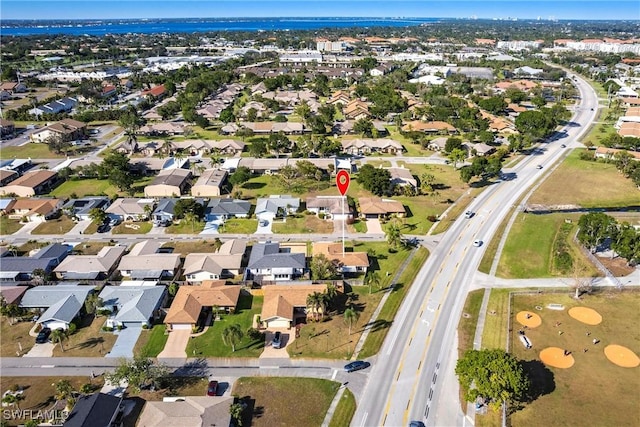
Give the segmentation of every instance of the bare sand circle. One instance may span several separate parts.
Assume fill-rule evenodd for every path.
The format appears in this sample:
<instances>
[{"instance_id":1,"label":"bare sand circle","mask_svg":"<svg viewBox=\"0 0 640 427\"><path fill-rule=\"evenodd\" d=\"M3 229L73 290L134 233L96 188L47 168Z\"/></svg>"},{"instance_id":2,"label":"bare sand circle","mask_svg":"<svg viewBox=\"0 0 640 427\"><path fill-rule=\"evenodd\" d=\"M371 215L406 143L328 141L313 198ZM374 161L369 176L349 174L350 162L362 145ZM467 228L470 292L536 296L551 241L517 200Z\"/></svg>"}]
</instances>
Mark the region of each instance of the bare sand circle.
<instances>
[{"instance_id":1,"label":"bare sand circle","mask_svg":"<svg viewBox=\"0 0 640 427\"><path fill-rule=\"evenodd\" d=\"M541 361L546 365L558 368L562 368L564 369L572 367L574 365L575 361L571 354L565 356L563 349L556 347L550 347L542 350L539 355Z\"/></svg>"},{"instance_id":2,"label":"bare sand circle","mask_svg":"<svg viewBox=\"0 0 640 427\"><path fill-rule=\"evenodd\" d=\"M516 314L516 319L520 324L529 328L535 328L541 325L542 321L541 317L537 314L533 312L527 311L522 311Z\"/></svg>"},{"instance_id":3,"label":"bare sand circle","mask_svg":"<svg viewBox=\"0 0 640 427\"><path fill-rule=\"evenodd\" d=\"M599 325L602 321L602 316L595 310L590 308L584 307L573 307L567 312L571 317L583 323L590 325Z\"/></svg>"},{"instance_id":4,"label":"bare sand circle","mask_svg":"<svg viewBox=\"0 0 640 427\"><path fill-rule=\"evenodd\" d=\"M631 350L623 346L617 345L608 345L604 350L605 355L609 361L621 367L631 368L636 367L640 365L640 358Z\"/></svg>"}]
</instances>

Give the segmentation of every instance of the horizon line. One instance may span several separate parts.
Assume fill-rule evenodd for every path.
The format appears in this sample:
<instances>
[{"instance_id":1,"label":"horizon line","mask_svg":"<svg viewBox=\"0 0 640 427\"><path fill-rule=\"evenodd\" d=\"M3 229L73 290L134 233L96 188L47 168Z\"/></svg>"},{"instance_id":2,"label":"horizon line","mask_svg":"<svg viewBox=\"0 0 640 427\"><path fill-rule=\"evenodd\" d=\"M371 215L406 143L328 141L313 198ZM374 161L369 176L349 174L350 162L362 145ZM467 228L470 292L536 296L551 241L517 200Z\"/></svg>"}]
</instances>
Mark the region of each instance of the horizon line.
<instances>
[{"instance_id":1,"label":"horizon line","mask_svg":"<svg viewBox=\"0 0 640 427\"><path fill-rule=\"evenodd\" d=\"M490 20L509 21L529 20L554 22L561 21L615 21L640 22L640 19L618 18L606 18L602 19L594 18L552 18L547 17L543 18L538 16L534 17L482 17L484 18L445 16L359 16L355 15L353 16L252 16L206 17L164 17L160 16L154 17L124 17L102 18L15 18L2 19L3 22L12 21L73 21L86 20L101 21L124 20L145 20L168 19L183 19L204 20L208 19L217 20L240 19L297 19L301 18L310 19L324 19L328 18L335 19L379 19L398 20L421 19L448 19L478 21Z\"/></svg>"}]
</instances>

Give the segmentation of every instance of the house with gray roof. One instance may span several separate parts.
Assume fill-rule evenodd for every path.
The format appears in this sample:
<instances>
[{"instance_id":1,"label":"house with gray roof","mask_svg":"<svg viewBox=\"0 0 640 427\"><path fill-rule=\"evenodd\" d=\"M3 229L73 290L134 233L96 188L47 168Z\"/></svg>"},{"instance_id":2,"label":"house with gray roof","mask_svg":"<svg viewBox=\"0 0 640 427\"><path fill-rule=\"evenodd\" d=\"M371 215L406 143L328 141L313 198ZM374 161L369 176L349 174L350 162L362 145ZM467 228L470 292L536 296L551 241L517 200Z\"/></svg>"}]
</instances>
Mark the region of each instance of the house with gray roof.
<instances>
[{"instance_id":1,"label":"house with gray roof","mask_svg":"<svg viewBox=\"0 0 640 427\"><path fill-rule=\"evenodd\" d=\"M225 220L229 218L244 218L248 217L251 207L251 203L247 201L238 199L227 199L215 198L210 200L205 211L205 216L207 220L211 220L215 217Z\"/></svg>"},{"instance_id":2,"label":"house with gray roof","mask_svg":"<svg viewBox=\"0 0 640 427\"><path fill-rule=\"evenodd\" d=\"M252 279L259 282L266 281L285 281L292 280L301 276L306 272L306 261L304 253L293 253L287 248L281 248L279 242L267 242L265 243L259 243L253 246L246 270L248 279Z\"/></svg>"},{"instance_id":3,"label":"house with gray roof","mask_svg":"<svg viewBox=\"0 0 640 427\"><path fill-rule=\"evenodd\" d=\"M100 393L80 396L77 401L72 410L64 421L63 427L83 427L106 426L115 426L119 414L123 411L122 402L122 396L115 396L110 394Z\"/></svg>"},{"instance_id":4,"label":"house with gray roof","mask_svg":"<svg viewBox=\"0 0 640 427\"><path fill-rule=\"evenodd\" d=\"M0 263L0 281L5 282L22 282L31 280L33 277L33 271L41 269L48 274L67 257L71 247L55 243L47 246L39 250L34 254L26 257L4 257Z\"/></svg>"},{"instance_id":5,"label":"house with gray roof","mask_svg":"<svg viewBox=\"0 0 640 427\"><path fill-rule=\"evenodd\" d=\"M101 209L103 210L109 207L110 201L108 197L103 197L100 196L96 197L85 197L77 199L71 199L61 207L63 211L81 220L90 220L90 213L92 209Z\"/></svg>"},{"instance_id":6,"label":"house with gray roof","mask_svg":"<svg viewBox=\"0 0 640 427\"><path fill-rule=\"evenodd\" d=\"M160 224L169 224L173 222L174 216L174 209L176 204L179 199L177 198L163 198L158 201L158 204L151 216L153 223L157 225Z\"/></svg>"},{"instance_id":7,"label":"house with gray roof","mask_svg":"<svg viewBox=\"0 0 640 427\"><path fill-rule=\"evenodd\" d=\"M166 300L166 287L161 285L155 286L122 286L105 286L99 295L103 302L103 307L110 310L112 314L108 317L106 326L111 327L116 327L121 326L126 327L148 325L153 324L153 320L158 318L160 314L160 308Z\"/></svg>"},{"instance_id":8,"label":"house with gray roof","mask_svg":"<svg viewBox=\"0 0 640 427\"><path fill-rule=\"evenodd\" d=\"M57 285L53 286L38 286L27 290L21 300L20 307L32 309L37 309L44 310L37 320L43 327L47 327L53 330L60 328L66 330L71 322L80 314L87 296L93 291L93 287L86 285Z\"/></svg>"},{"instance_id":9,"label":"house with gray roof","mask_svg":"<svg viewBox=\"0 0 640 427\"><path fill-rule=\"evenodd\" d=\"M300 199L292 197L289 195L273 195L267 198L258 198L255 211L256 215L268 214L272 217L296 213L300 206Z\"/></svg>"},{"instance_id":10,"label":"house with gray roof","mask_svg":"<svg viewBox=\"0 0 640 427\"><path fill-rule=\"evenodd\" d=\"M166 278L174 277L181 263L180 254L172 253L164 253L160 252L161 242L148 240L137 243L128 255L123 256L119 264L118 268L121 274L134 280L159 280Z\"/></svg>"},{"instance_id":11,"label":"house with gray roof","mask_svg":"<svg viewBox=\"0 0 640 427\"><path fill-rule=\"evenodd\" d=\"M108 278L114 270L126 250L126 246L105 246L95 255L71 255L67 257L53 270L57 277L62 280L103 280Z\"/></svg>"}]
</instances>

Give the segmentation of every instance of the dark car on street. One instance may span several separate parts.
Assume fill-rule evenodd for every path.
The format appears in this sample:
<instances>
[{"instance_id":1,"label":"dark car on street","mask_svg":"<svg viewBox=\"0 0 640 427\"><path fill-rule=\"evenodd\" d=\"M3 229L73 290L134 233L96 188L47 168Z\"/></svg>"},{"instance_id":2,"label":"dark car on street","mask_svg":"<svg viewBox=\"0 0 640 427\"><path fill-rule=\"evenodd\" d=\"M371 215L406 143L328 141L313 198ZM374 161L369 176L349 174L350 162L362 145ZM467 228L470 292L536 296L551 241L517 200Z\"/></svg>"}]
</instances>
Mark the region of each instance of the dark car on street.
<instances>
[{"instance_id":1,"label":"dark car on street","mask_svg":"<svg viewBox=\"0 0 640 427\"><path fill-rule=\"evenodd\" d=\"M218 382L218 381L213 380L209 382L207 390L207 396L217 396Z\"/></svg>"},{"instance_id":2,"label":"dark car on street","mask_svg":"<svg viewBox=\"0 0 640 427\"><path fill-rule=\"evenodd\" d=\"M50 334L51 334L51 329L47 328L43 328L38 334L35 340L36 344L42 344L47 342Z\"/></svg>"},{"instance_id":3,"label":"dark car on street","mask_svg":"<svg viewBox=\"0 0 640 427\"><path fill-rule=\"evenodd\" d=\"M370 362L360 361L354 361L344 366L345 373L346 372L352 372L364 369L370 366Z\"/></svg>"}]
</instances>

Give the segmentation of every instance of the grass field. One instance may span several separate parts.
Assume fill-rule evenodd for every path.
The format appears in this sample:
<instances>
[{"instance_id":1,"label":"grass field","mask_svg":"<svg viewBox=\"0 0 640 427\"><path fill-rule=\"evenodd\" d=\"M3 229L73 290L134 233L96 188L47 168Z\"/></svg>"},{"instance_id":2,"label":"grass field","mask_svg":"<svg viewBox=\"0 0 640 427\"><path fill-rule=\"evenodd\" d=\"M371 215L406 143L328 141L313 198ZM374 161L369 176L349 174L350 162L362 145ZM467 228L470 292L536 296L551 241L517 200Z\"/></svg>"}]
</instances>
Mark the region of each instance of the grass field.
<instances>
[{"instance_id":1,"label":"grass field","mask_svg":"<svg viewBox=\"0 0 640 427\"><path fill-rule=\"evenodd\" d=\"M47 159L64 158L65 154L56 154L50 151L47 144L35 143L28 143L20 146L3 147L0 151L0 159L22 158L23 159L29 158L34 159Z\"/></svg>"},{"instance_id":2,"label":"grass field","mask_svg":"<svg viewBox=\"0 0 640 427\"><path fill-rule=\"evenodd\" d=\"M152 227L152 223L146 221L131 223L125 222L111 229L112 234L145 234L149 232Z\"/></svg>"},{"instance_id":3,"label":"grass field","mask_svg":"<svg viewBox=\"0 0 640 427\"><path fill-rule=\"evenodd\" d=\"M84 179L80 180L67 180L50 192L51 196L62 198L69 198L73 194L77 195L77 197L91 196L106 195L110 197L119 194L119 190L106 180L92 179Z\"/></svg>"},{"instance_id":4,"label":"grass field","mask_svg":"<svg viewBox=\"0 0 640 427\"><path fill-rule=\"evenodd\" d=\"M112 332L103 332L101 329L107 319L102 316L92 317L94 316L85 316L75 333L63 341L64 352L57 343L52 354L56 357L102 357L112 349L117 337Z\"/></svg>"},{"instance_id":5,"label":"grass field","mask_svg":"<svg viewBox=\"0 0 640 427\"><path fill-rule=\"evenodd\" d=\"M480 289L469 292L467 296L463 310L463 314L458 323L458 355L459 359L467 350L472 350L474 347L474 341L475 333L484 293L484 289ZM466 412L467 406L464 402L464 396L466 391L461 388L460 393L461 408L463 412Z\"/></svg>"},{"instance_id":6,"label":"grass field","mask_svg":"<svg viewBox=\"0 0 640 427\"><path fill-rule=\"evenodd\" d=\"M83 255L95 255L103 248L107 246L111 246L109 242L97 241L94 242L88 241L83 243L76 245L73 250Z\"/></svg>"},{"instance_id":7,"label":"grass field","mask_svg":"<svg viewBox=\"0 0 640 427\"><path fill-rule=\"evenodd\" d=\"M0 321L0 334L2 345L0 345L0 357L17 357L18 352L22 355L29 351L35 344L35 338L29 335L30 329L34 326L34 322L18 322L11 325L9 323L9 319L3 316ZM22 351L20 351L20 346L21 345Z\"/></svg>"},{"instance_id":8,"label":"grass field","mask_svg":"<svg viewBox=\"0 0 640 427\"><path fill-rule=\"evenodd\" d=\"M24 224L22 224L17 220L10 219L6 216L2 215L4 216L0 216L0 235L7 235L12 234L16 232L22 228Z\"/></svg>"},{"instance_id":9,"label":"grass field","mask_svg":"<svg viewBox=\"0 0 640 427\"><path fill-rule=\"evenodd\" d=\"M487 307L487 312L485 320L485 325L482 338L482 348L495 349L504 349L506 345L506 341L508 314L508 301L510 289L492 289Z\"/></svg>"},{"instance_id":10,"label":"grass field","mask_svg":"<svg viewBox=\"0 0 640 427\"><path fill-rule=\"evenodd\" d=\"M586 268L590 275L597 275L597 271L581 253L572 239L576 229L579 214L519 214L511 229L499 262L496 274L501 277L510 278L555 277L566 277L568 273L554 269L557 244L556 239L562 239L574 263L578 262ZM557 234L567 219L571 219L572 223L569 233L565 236Z\"/></svg>"},{"instance_id":11,"label":"grass field","mask_svg":"<svg viewBox=\"0 0 640 427\"><path fill-rule=\"evenodd\" d=\"M378 352L385 338L399 308L403 300L414 280L418 271L426 260L429 254L425 248L421 247L417 252L405 270L401 275L396 285L379 314L376 320L376 324L371 330L358 357L365 358L373 355ZM401 264L397 264L397 268Z\"/></svg>"},{"instance_id":12,"label":"grass field","mask_svg":"<svg viewBox=\"0 0 640 427\"><path fill-rule=\"evenodd\" d=\"M31 233L35 235L43 235L64 234L69 232L77 223L74 222L65 215L64 215L59 218L46 221L36 227Z\"/></svg>"},{"instance_id":13,"label":"grass field","mask_svg":"<svg viewBox=\"0 0 640 427\"><path fill-rule=\"evenodd\" d=\"M488 274L490 273L496 253L497 253L500 242L513 212L510 210L508 214L504 218L493 237L490 241L485 243L486 244L486 248L481 261L478 267L478 271Z\"/></svg>"},{"instance_id":14,"label":"grass field","mask_svg":"<svg viewBox=\"0 0 640 427\"><path fill-rule=\"evenodd\" d=\"M212 322L213 323L204 334L189 340L186 351L189 356L195 355L205 357L257 357L262 353L264 346L264 340L253 341L246 335L246 331L252 326L253 316L261 312L263 300L262 296L255 296L242 292L235 314L221 314L221 320ZM236 347L236 351L232 352L231 346L225 345L222 339L222 333L225 327L232 324L239 324L245 336Z\"/></svg>"},{"instance_id":15,"label":"grass field","mask_svg":"<svg viewBox=\"0 0 640 427\"><path fill-rule=\"evenodd\" d=\"M139 338L134 347L133 351L135 355L139 355L145 357L156 357L163 350L168 338L167 333L165 335L166 327L163 323L159 325L155 325L152 329L142 331Z\"/></svg>"},{"instance_id":16,"label":"grass field","mask_svg":"<svg viewBox=\"0 0 640 427\"><path fill-rule=\"evenodd\" d=\"M578 149L573 151L566 159L542 184L529 199L528 204L559 205L573 204L589 208L637 206L640 199L640 193L631 181L618 172L615 165L591 161L582 160L578 157L583 150Z\"/></svg>"},{"instance_id":17,"label":"grass field","mask_svg":"<svg viewBox=\"0 0 640 427\"><path fill-rule=\"evenodd\" d=\"M228 233L229 234L252 234L256 232L258 225L257 219L233 218L226 220L222 227L219 227L219 233L222 234Z\"/></svg>"},{"instance_id":18,"label":"grass field","mask_svg":"<svg viewBox=\"0 0 640 427\"><path fill-rule=\"evenodd\" d=\"M272 227L272 231L277 234L307 234L311 233L330 234L334 232L333 221L319 219L317 216L313 215L288 216L284 222L280 220L274 220Z\"/></svg>"},{"instance_id":19,"label":"grass field","mask_svg":"<svg viewBox=\"0 0 640 427\"><path fill-rule=\"evenodd\" d=\"M193 241L189 241L181 242L182 241L167 242L162 245L162 247L167 248L168 247L173 248L173 252L183 254L203 252L214 252L214 240L204 240Z\"/></svg>"},{"instance_id":20,"label":"grass field","mask_svg":"<svg viewBox=\"0 0 640 427\"><path fill-rule=\"evenodd\" d=\"M339 387L340 383L327 380L307 378L251 377L240 377L233 386L232 394L241 397L248 406L245 410L242 425L250 425L254 427L293 426L317 427L321 426L329 406Z\"/></svg>"},{"instance_id":21,"label":"grass field","mask_svg":"<svg viewBox=\"0 0 640 427\"><path fill-rule=\"evenodd\" d=\"M552 391L544 395L511 416L511 424L518 426L576 425L576 420L584 420L585 412L588 411L588 424L595 426L635 426L640 418L640 407L637 402L640 379L638 368L622 368L611 363L603 353L603 349L610 344L622 345L640 355L640 331L637 327L638 311L640 304L640 293L628 291L621 293L615 290L606 290L600 294L583 297L581 301L576 301L566 293L554 294L514 295L511 313L512 323L520 310L536 311L535 306L545 307L550 303L564 304L565 310L559 311L544 309L538 312L542 318L542 326L525 331L533 344L533 350L526 350L517 340L518 323L513 323L511 339L513 355L534 365L540 350L552 346L569 349L576 363L569 369L548 368L542 371L546 373L546 386ZM602 315L603 321L599 325L591 326L579 322L568 315L567 309L579 306L592 308ZM601 341L596 346L591 342L594 337ZM564 334L558 335L560 329ZM557 321L560 325L555 327Z\"/></svg>"},{"instance_id":22,"label":"grass field","mask_svg":"<svg viewBox=\"0 0 640 427\"><path fill-rule=\"evenodd\" d=\"M181 220L180 223L175 224L175 223L166 228L166 234L198 234L203 231L205 225L205 221L197 221L193 223L185 220Z\"/></svg>"},{"instance_id":23,"label":"grass field","mask_svg":"<svg viewBox=\"0 0 640 427\"><path fill-rule=\"evenodd\" d=\"M344 392L332 417L330 422L329 427L341 427L350 425L351 421L356 409L356 403L355 398L352 392L347 388L345 388Z\"/></svg>"}]
</instances>

